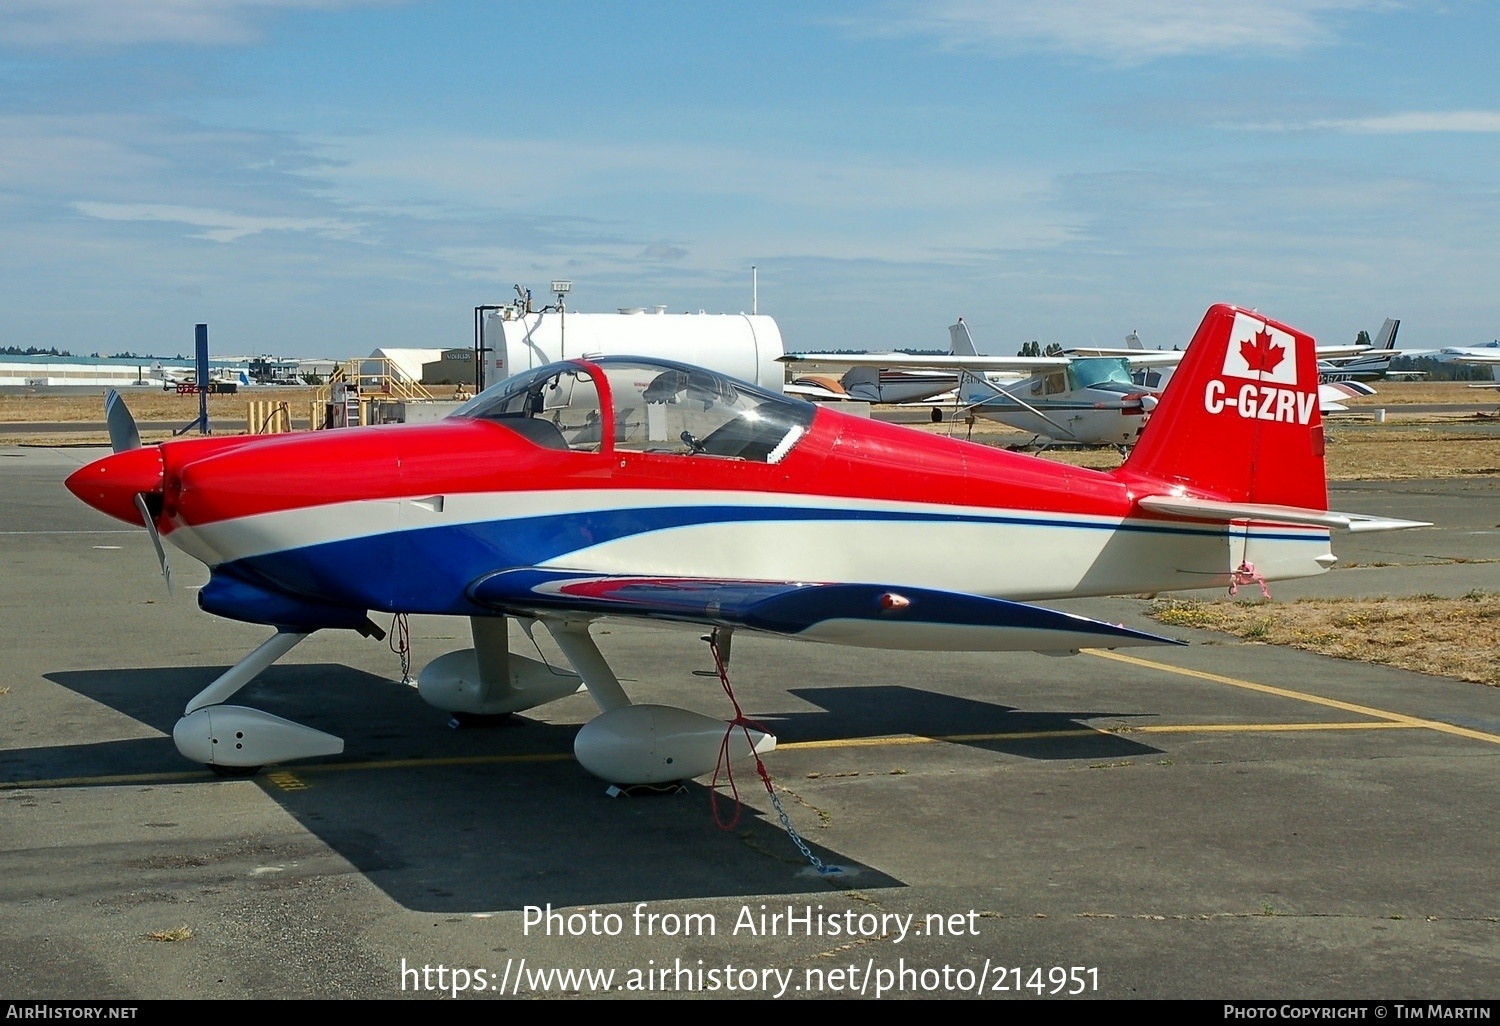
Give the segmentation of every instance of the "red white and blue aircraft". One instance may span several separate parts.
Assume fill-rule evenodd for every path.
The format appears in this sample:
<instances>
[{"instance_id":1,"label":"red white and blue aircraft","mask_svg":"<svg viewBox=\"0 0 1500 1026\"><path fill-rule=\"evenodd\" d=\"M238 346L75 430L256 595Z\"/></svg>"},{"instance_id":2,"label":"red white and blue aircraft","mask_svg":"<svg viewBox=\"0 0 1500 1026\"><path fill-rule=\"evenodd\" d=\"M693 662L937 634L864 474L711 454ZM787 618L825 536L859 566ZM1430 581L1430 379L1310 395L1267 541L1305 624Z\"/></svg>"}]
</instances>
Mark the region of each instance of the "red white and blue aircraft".
<instances>
[{"instance_id":1,"label":"red white and blue aircraft","mask_svg":"<svg viewBox=\"0 0 1500 1026\"><path fill-rule=\"evenodd\" d=\"M343 750L340 739L226 700L313 630L348 629L379 636L371 612L468 616L476 646L438 658L420 673L421 697L448 712L481 716L525 710L587 688L602 712L580 730L574 749L587 770L618 784L686 779L713 770L727 724L674 707L632 705L589 632L598 618L623 617L712 628L721 654L736 629L861 648L1072 652L1082 648L1166 644L1170 639L1030 604L1037 600L1150 592L1319 575L1331 566L1330 527L1375 531L1422 524L1328 511L1313 338L1245 309L1211 307L1129 460L1111 473L1078 468L825 410L700 368L636 357L573 360L530 370L492 386L439 424L171 441L144 447L118 395L107 401L114 453L75 472L66 484L83 501L203 561L211 573L197 600L205 612L273 627L273 636L193 699L173 732L181 753L226 773ZM570 677L508 652L507 616L543 623L577 672ZM738 755L774 748L772 736L746 731Z\"/></svg>"}]
</instances>

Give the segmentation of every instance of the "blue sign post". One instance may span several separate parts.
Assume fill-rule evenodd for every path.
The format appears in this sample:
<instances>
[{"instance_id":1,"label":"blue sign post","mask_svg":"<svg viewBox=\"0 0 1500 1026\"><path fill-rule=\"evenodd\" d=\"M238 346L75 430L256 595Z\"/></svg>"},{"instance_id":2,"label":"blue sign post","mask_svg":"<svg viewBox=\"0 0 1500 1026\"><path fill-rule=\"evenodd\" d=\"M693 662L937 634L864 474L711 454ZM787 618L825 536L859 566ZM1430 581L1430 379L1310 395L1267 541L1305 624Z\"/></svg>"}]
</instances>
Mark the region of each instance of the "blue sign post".
<instances>
[{"instance_id":1,"label":"blue sign post","mask_svg":"<svg viewBox=\"0 0 1500 1026\"><path fill-rule=\"evenodd\" d=\"M195 331L196 388L198 394L199 406L198 418L173 432L174 436L186 433L196 426L203 435L210 434L207 405L207 397L210 386L210 375L207 324L196 324Z\"/></svg>"},{"instance_id":2,"label":"blue sign post","mask_svg":"<svg viewBox=\"0 0 1500 1026\"><path fill-rule=\"evenodd\" d=\"M200 434L210 434L207 406L207 397L210 386L209 352L208 345L208 325L204 323L195 325L195 341L196 373L199 397L199 424Z\"/></svg>"}]
</instances>

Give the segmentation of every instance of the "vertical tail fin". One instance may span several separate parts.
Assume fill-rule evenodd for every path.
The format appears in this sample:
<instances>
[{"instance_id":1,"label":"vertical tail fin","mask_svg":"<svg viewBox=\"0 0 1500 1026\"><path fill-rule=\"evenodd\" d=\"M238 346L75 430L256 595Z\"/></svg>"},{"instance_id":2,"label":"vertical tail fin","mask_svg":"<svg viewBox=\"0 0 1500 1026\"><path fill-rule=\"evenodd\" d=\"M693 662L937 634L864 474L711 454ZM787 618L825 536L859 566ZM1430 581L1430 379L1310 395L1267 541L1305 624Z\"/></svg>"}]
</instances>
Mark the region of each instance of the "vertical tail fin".
<instances>
[{"instance_id":1,"label":"vertical tail fin","mask_svg":"<svg viewBox=\"0 0 1500 1026\"><path fill-rule=\"evenodd\" d=\"M961 316L956 323L950 326L950 354L956 356L977 356L977 349L974 344L968 328Z\"/></svg>"},{"instance_id":2,"label":"vertical tail fin","mask_svg":"<svg viewBox=\"0 0 1500 1026\"><path fill-rule=\"evenodd\" d=\"M1400 320L1387 318L1384 322L1373 344L1375 350L1389 350L1394 348L1397 334L1399 330Z\"/></svg>"},{"instance_id":3,"label":"vertical tail fin","mask_svg":"<svg viewBox=\"0 0 1500 1026\"><path fill-rule=\"evenodd\" d=\"M1320 417L1315 342L1311 336L1246 310L1222 304L1209 309L1126 463L1115 474L1159 491L1177 491L1231 502L1281 505L1327 510L1323 428Z\"/></svg>"}]
</instances>

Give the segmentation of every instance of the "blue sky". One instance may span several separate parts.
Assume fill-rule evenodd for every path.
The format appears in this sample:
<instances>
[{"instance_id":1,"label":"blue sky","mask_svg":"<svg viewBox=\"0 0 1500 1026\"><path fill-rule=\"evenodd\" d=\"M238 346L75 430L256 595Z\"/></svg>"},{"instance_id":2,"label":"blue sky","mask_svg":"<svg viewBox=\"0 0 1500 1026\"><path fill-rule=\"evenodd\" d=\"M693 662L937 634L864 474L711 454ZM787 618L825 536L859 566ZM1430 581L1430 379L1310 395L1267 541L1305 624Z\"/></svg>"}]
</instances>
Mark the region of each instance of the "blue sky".
<instances>
[{"instance_id":1,"label":"blue sky","mask_svg":"<svg viewBox=\"0 0 1500 1026\"><path fill-rule=\"evenodd\" d=\"M0 0L0 345L62 346L76 351L184 351L196 321L209 321L216 352L349 355L381 345L467 345L474 305L568 276L575 310L663 304L674 310L748 311L751 264L759 266L761 311L777 316L789 349L945 346L947 323L963 314L985 351L1012 352L1025 340L1109 344L1136 328L1149 344L1185 342L1210 302L1240 302L1336 343L1398 315L1410 347L1471 344L1500 336L1500 7L1475 1L1247 0L1231 5L1178 0L901 0L840 4L360 2L356 0Z\"/></svg>"}]
</instances>

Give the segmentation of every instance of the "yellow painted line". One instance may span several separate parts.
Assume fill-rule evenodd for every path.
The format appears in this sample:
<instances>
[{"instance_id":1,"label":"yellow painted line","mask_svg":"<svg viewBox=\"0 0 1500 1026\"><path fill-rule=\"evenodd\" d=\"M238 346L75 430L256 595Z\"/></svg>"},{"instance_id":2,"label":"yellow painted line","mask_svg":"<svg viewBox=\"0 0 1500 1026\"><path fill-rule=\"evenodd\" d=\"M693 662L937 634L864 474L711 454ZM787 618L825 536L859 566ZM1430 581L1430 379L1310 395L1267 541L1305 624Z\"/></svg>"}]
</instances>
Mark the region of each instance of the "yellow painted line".
<instances>
[{"instance_id":1,"label":"yellow painted line","mask_svg":"<svg viewBox=\"0 0 1500 1026\"><path fill-rule=\"evenodd\" d=\"M484 756L373 761L360 763L297 764L297 772L303 774L334 771L412 768L491 764L574 761L572 753L544 753L531 755ZM12 781L0 781L0 791L155 783L200 782L220 779L206 769L167 773L152 773ZM257 777L239 778L254 781Z\"/></svg>"},{"instance_id":2,"label":"yellow painted line","mask_svg":"<svg viewBox=\"0 0 1500 1026\"><path fill-rule=\"evenodd\" d=\"M572 753L539 753L526 755L481 756L398 759L351 763L331 763L299 765L298 770L305 773L354 770L373 770L478 765L575 761Z\"/></svg>"},{"instance_id":3,"label":"yellow painted line","mask_svg":"<svg viewBox=\"0 0 1500 1026\"><path fill-rule=\"evenodd\" d=\"M779 743L777 751L822 750L1097 737L1127 737L1134 734L1259 733L1435 728L1452 726L1389 713L1391 718L1374 721L1300 722L1244 724L1224 723L1126 726L1116 728L936 735L901 735ZM361 762L297 764L297 774L304 775L333 772L538 763L574 761L572 753L539 753L535 754L396 759ZM0 791L157 783L198 782L218 779L206 770L11 781L0 781ZM277 770L261 778L283 790L293 791L307 788L297 775ZM1500 743L1500 737L1454 727L1453 731ZM1210 675L1147 663L1150 667L1217 679Z\"/></svg>"},{"instance_id":4,"label":"yellow painted line","mask_svg":"<svg viewBox=\"0 0 1500 1026\"><path fill-rule=\"evenodd\" d=\"M1352 721L1284 723L1179 725L1152 725L1137 727L1125 727L1111 732L1123 735L1136 733L1167 734L1217 732L1279 732L1401 729L1421 729L1422 724L1383 720L1379 721Z\"/></svg>"},{"instance_id":5,"label":"yellow painted line","mask_svg":"<svg viewBox=\"0 0 1500 1026\"><path fill-rule=\"evenodd\" d=\"M921 745L943 743L969 743L1091 737L1120 737L1136 734L1173 734L1229 732L1333 731L1340 730L1411 729L1425 725L1390 720L1362 721L1239 724L1192 724L1127 726L1116 728L940 735L904 735L864 738L778 743L777 751L809 750Z\"/></svg>"},{"instance_id":6,"label":"yellow painted line","mask_svg":"<svg viewBox=\"0 0 1500 1026\"><path fill-rule=\"evenodd\" d=\"M1496 744L1500 744L1500 735L1476 730L1442 722L1374 708L1293 690L1181 667L1104 650L1085 650L1089 655L1173 674L1190 677L1296 700L1366 716L1372 716L1410 727L1420 727L1440 732Z\"/></svg>"},{"instance_id":7,"label":"yellow painted line","mask_svg":"<svg viewBox=\"0 0 1500 1026\"><path fill-rule=\"evenodd\" d=\"M131 784L195 782L213 778L206 769L189 771L84 777L58 778L39 780L7 781L0 782L0 790L9 790L119 785Z\"/></svg>"},{"instance_id":8,"label":"yellow painted line","mask_svg":"<svg viewBox=\"0 0 1500 1026\"><path fill-rule=\"evenodd\" d=\"M266 773L266 780L284 791L299 791L308 789L309 785L297 777L294 773L285 770Z\"/></svg>"},{"instance_id":9,"label":"yellow painted line","mask_svg":"<svg viewBox=\"0 0 1500 1026\"><path fill-rule=\"evenodd\" d=\"M865 738L839 739L783 743L778 741L777 751L809 750L921 745L937 743L937 738L915 735L900 735Z\"/></svg>"}]
</instances>

